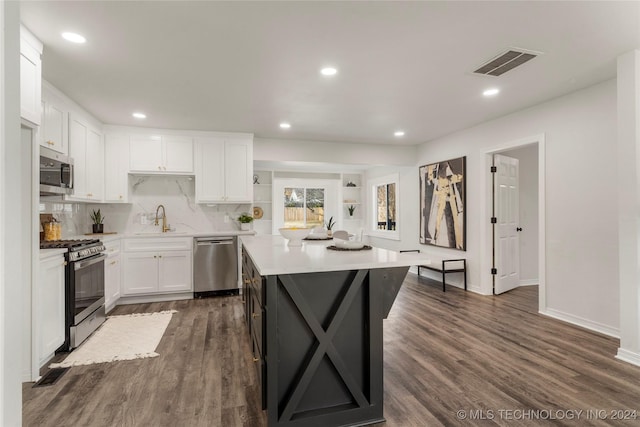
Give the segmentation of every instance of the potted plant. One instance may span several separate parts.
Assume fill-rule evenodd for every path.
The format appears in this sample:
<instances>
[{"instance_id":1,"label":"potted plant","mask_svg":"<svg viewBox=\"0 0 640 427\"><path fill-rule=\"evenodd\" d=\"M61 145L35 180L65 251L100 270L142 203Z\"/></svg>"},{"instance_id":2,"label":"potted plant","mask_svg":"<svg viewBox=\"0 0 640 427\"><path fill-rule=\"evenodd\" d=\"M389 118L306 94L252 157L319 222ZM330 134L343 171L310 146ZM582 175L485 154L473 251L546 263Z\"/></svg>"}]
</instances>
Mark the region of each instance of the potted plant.
<instances>
[{"instance_id":1,"label":"potted plant","mask_svg":"<svg viewBox=\"0 0 640 427\"><path fill-rule=\"evenodd\" d=\"M356 207L354 205L350 205L348 208L348 210L350 217L353 217L354 213Z\"/></svg>"},{"instance_id":2,"label":"potted plant","mask_svg":"<svg viewBox=\"0 0 640 427\"><path fill-rule=\"evenodd\" d=\"M238 218L239 223L240 221L240 226L241 230L246 231L247 231L251 229L250 225L254 218L247 213L242 213Z\"/></svg>"},{"instance_id":3,"label":"potted plant","mask_svg":"<svg viewBox=\"0 0 640 427\"><path fill-rule=\"evenodd\" d=\"M96 210L93 210L90 216L91 219L93 223L92 227L93 231L93 233L103 233L104 229L104 225L103 223L105 218L101 213L100 209Z\"/></svg>"},{"instance_id":4,"label":"potted plant","mask_svg":"<svg viewBox=\"0 0 640 427\"><path fill-rule=\"evenodd\" d=\"M331 237L332 235L332 229L335 224L335 221L333 220L333 216L329 218L329 220L325 223L327 230L327 236Z\"/></svg>"}]
</instances>

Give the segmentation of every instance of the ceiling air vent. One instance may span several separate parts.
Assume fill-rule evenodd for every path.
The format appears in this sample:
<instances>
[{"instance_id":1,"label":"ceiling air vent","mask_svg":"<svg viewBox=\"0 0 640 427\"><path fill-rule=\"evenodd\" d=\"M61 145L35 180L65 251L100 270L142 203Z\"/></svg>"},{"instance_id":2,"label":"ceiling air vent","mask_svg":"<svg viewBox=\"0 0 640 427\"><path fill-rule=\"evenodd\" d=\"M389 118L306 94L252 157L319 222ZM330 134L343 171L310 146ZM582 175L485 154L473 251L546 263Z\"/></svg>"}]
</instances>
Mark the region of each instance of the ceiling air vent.
<instances>
[{"instance_id":1,"label":"ceiling air vent","mask_svg":"<svg viewBox=\"0 0 640 427\"><path fill-rule=\"evenodd\" d=\"M495 58L484 64L473 73L495 76L499 76L525 63L539 55L539 52L527 51L520 49L509 49L509 50L501 54Z\"/></svg>"}]
</instances>

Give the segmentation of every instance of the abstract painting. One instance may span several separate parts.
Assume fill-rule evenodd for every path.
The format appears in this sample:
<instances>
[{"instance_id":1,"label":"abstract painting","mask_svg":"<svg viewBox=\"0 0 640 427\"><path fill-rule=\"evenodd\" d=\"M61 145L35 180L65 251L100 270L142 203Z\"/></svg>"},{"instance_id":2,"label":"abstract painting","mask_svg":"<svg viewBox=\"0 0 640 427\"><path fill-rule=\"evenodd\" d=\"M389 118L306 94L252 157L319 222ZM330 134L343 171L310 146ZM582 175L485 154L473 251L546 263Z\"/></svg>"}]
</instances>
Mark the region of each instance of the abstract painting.
<instances>
[{"instance_id":1,"label":"abstract painting","mask_svg":"<svg viewBox=\"0 0 640 427\"><path fill-rule=\"evenodd\" d=\"M466 236L465 199L466 187L465 183L466 171L466 157L458 158L422 166L419 168L420 182L420 243L425 244L461 250L466 250Z\"/></svg>"}]
</instances>

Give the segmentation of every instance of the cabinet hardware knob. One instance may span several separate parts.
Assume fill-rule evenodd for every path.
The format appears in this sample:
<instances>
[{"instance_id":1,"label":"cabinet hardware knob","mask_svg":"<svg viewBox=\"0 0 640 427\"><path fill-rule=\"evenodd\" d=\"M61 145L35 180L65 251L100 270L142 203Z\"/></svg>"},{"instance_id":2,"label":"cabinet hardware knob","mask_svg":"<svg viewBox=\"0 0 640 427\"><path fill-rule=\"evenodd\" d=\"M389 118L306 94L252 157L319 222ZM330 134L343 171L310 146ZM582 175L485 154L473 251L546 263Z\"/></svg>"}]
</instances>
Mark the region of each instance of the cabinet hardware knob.
<instances>
[{"instance_id":1,"label":"cabinet hardware knob","mask_svg":"<svg viewBox=\"0 0 640 427\"><path fill-rule=\"evenodd\" d=\"M66 262L65 260L62 265L65 266L69 265L68 264L67 260Z\"/></svg>"},{"instance_id":2,"label":"cabinet hardware knob","mask_svg":"<svg viewBox=\"0 0 640 427\"><path fill-rule=\"evenodd\" d=\"M253 361L253 362L257 362L261 359L258 358L255 358L254 356Z\"/></svg>"},{"instance_id":3,"label":"cabinet hardware knob","mask_svg":"<svg viewBox=\"0 0 640 427\"><path fill-rule=\"evenodd\" d=\"M162 170L161 166L158 166L158 169L161 170Z\"/></svg>"},{"instance_id":4,"label":"cabinet hardware knob","mask_svg":"<svg viewBox=\"0 0 640 427\"><path fill-rule=\"evenodd\" d=\"M252 318L256 318L259 317L259 314L255 313L252 313Z\"/></svg>"},{"instance_id":5,"label":"cabinet hardware knob","mask_svg":"<svg viewBox=\"0 0 640 427\"><path fill-rule=\"evenodd\" d=\"M244 283L246 284L250 284L252 282L248 279L244 279Z\"/></svg>"},{"instance_id":6,"label":"cabinet hardware knob","mask_svg":"<svg viewBox=\"0 0 640 427\"><path fill-rule=\"evenodd\" d=\"M119 199L123 199L123 196L121 195L119 195Z\"/></svg>"},{"instance_id":7,"label":"cabinet hardware knob","mask_svg":"<svg viewBox=\"0 0 640 427\"><path fill-rule=\"evenodd\" d=\"M116 264L116 261L113 261L109 264L112 265Z\"/></svg>"}]
</instances>

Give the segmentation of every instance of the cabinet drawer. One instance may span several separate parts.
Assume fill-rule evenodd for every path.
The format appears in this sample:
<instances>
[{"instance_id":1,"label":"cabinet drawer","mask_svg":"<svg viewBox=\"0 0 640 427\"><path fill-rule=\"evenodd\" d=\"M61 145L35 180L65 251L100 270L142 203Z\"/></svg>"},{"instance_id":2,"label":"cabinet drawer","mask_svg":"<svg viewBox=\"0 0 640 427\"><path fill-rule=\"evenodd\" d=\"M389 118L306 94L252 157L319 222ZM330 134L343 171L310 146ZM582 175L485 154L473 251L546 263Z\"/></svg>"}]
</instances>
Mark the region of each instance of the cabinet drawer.
<instances>
[{"instance_id":1,"label":"cabinet drawer","mask_svg":"<svg viewBox=\"0 0 640 427\"><path fill-rule=\"evenodd\" d=\"M251 307L251 323L252 329L251 334L253 338L258 351L261 356L265 354L264 349L263 335L264 325L264 311L260 305L257 302L255 293L252 293L252 299L253 299Z\"/></svg>"},{"instance_id":2,"label":"cabinet drawer","mask_svg":"<svg viewBox=\"0 0 640 427\"><path fill-rule=\"evenodd\" d=\"M109 257L115 256L120 253L121 247L121 243L120 239L115 241L111 241L111 242L104 243L105 249L105 254Z\"/></svg>"},{"instance_id":3,"label":"cabinet drawer","mask_svg":"<svg viewBox=\"0 0 640 427\"><path fill-rule=\"evenodd\" d=\"M250 281L250 285L252 286L254 294L256 295L258 304L263 307L265 303L264 291L265 287L263 285L263 278L259 275L255 269L252 269L252 275Z\"/></svg>"},{"instance_id":4,"label":"cabinet drawer","mask_svg":"<svg viewBox=\"0 0 640 427\"><path fill-rule=\"evenodd\" d=\"M253 362L256 370L257 384L261 394L261 405L263 410L266 409L266 365L264 359L257 350L255 342L256 341L252 341L253 358Z\"/></svg>"},{"instance_id":5,"label":"cabinet drawer","mask_svg":"<svg viewBox=\"0 0 640 427\"><path fill-rule=\"evenodd\" d=\"M150 238L144 237L146 238L124 239L124 251L130 252L139 251L151 251L174 250L192 250L192 237L166 237Z\"/></svg>"}]
</instances>

